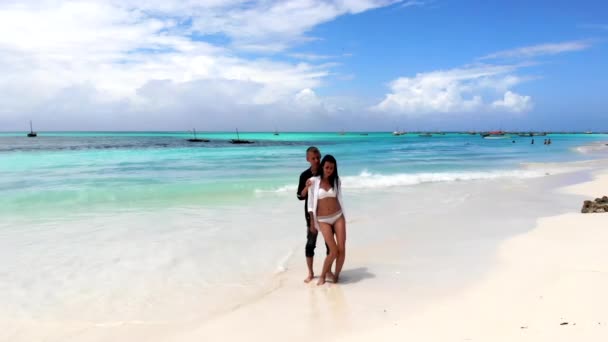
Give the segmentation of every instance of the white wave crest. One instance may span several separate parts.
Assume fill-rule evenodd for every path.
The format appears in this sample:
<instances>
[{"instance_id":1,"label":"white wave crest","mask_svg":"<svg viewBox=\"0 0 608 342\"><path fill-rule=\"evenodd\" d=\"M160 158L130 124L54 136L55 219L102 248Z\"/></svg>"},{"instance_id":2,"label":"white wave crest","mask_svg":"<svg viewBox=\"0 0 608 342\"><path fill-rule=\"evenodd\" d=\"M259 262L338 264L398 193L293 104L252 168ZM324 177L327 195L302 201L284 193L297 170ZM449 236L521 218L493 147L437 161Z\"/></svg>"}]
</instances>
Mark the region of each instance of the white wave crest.
<instances>
[{"instance_id":1,"label":"white wave crest","mask_svg":"<svg viewBox=\"0 0 608 342\"><path fill-rule=\"evenodd\" d=\"M378 174L365 171L361 172L358 176L347 176L341 177L344 189L371 189L404 186L409 186L426 183L450 182L484 180L489 180L503 178L514 178L521 179L541 177L550 174L560 173L560 170L533 169L535 170L510 170L475 172L464 172L426 173L398 174ZM272 193L295 192L297 188L295 185L286 185L276 189L268 190L256 190L256 193Z\"/></svg>"},{"instance_id":2,"label":"white wave crest","mask_svg":"<svg viewBox=\"0 0 608 342\"><path fill-rule=\"evenodd\" d=\"M344 188L359 189L381 188L399 186L408 186L426 183L465 181L480 180L488 180L502 178L532 178L544 176L548 172L539 170L513 170L509 171L466 172L425 173L403 174L384 175L382 174L375 174L364 171L358 176L352 176L342 177L342 183Z\"/></svg>"},{"instance_id":3,"label":"white wave crest","mask_svg":"<svg viewBox=\"0 0 608 342\"><path fill-rule=\"evenodd\" d=\"M574 148L574 150L578 152L583 154L600 153L604 153L608 152L608 143L604 142L597 142L597 143L581 146Z\"/></svg>"},{"instance_id":4,"label":"white wave crest","mask_svg":"<svg viewBox=\"0 0 608 342\"><path fill-rule=\"evenodd\" d=\"M293 192L295 193L297 189L297 185L287 185L274 189L255 189L255 193L276 193Z\"/></svg>"}]
</instances>

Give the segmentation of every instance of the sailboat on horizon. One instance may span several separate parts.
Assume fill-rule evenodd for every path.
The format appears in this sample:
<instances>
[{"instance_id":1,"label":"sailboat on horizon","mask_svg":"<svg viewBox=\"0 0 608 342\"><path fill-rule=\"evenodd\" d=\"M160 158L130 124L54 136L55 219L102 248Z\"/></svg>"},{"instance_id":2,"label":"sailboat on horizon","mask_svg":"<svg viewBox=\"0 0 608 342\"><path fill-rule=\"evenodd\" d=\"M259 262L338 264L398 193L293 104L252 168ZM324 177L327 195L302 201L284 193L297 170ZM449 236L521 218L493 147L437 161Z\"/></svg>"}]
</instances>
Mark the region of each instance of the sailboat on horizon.
<instances>
[{"instance_id":1,"label":"sailboat on horizon","mask_svg":"<svg viewBox=\"0 0 608 342\"><path fill-rule=\"evenodd\" d=\"M205 139L197 138L196 131L196 130L194 127L192 131L193 135L193 138L187 139L190 142L207 142L211 141L209 139Z\"/></svg>"},{"instance_id":2,"label":"sailboat on horizon","mask_svg":"<svg viewBox=\"0 0 608 342\"><path fill-rule=\"evenodd\" d=\"M30 131L27 135L27 137L37 137L37 132L34 132L33 129L32 122L30 119Z\"/></svg>"},{"instance_id":3,"label":"sailboat on horizon","mask_svg":"<svg viewBox=\"0 0 608 342\"><path fill-rule=\"evenodd\" d=\"M255 142L253 141L248 140L240 139L238 128L236 130L237 139L232 139L231 138L230 143L235 144L251 144Z\"/></svg>"}]
</instances>

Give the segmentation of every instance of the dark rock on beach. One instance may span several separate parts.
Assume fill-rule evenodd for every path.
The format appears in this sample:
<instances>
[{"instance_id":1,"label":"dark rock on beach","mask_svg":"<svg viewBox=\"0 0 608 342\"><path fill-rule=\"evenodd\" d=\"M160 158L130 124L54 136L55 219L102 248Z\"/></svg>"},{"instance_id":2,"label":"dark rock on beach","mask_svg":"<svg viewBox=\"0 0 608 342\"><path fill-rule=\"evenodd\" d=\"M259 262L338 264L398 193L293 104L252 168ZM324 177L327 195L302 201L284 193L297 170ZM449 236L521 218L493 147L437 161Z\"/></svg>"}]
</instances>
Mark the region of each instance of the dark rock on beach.
<instances>
[{"instance_id":1,"label":"dark rock on beach","mask_svg":"<svg viewBox=\"0 0 608 342\"><path fill-rule=\"evenodd\" d=\"M589 200L585 200L583 204L583 206L581 210L581 213L603 213L608 212L608 196L604 196L601 198L597 198L593 201Z\"/></svg>"}]
</instances>

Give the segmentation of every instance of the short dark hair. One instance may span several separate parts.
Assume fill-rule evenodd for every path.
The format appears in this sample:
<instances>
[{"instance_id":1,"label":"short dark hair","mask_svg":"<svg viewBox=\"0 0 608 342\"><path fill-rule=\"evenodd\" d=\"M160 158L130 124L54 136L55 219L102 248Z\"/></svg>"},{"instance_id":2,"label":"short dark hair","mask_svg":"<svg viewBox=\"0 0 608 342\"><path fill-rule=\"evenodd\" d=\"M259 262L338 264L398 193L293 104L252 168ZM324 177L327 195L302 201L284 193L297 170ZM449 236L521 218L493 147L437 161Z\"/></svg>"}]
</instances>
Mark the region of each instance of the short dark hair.
<instances>
[{"instance_id":1,"label":"short dark hair","mask_svg":"<svg viewBox=\"0 0 608 342\"><path fill-rule=\"evenodd\" d=\"M313 146L310 146L306 151L307 155L309 153L315 153L320 155L320 151L317 147Z\"/></svg>"}]
</instances>

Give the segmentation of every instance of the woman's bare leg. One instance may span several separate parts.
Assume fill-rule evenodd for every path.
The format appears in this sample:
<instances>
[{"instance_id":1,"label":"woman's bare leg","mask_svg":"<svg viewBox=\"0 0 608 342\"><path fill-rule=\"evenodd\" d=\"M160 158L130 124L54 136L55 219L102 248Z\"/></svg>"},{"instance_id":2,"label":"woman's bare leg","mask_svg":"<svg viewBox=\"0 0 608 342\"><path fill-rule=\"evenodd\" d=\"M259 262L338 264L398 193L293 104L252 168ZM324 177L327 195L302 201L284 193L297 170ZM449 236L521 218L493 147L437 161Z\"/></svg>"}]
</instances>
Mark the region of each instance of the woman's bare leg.
<instances>
[{"instance_id":1,"label":"woman's bare leg","mask_svg":"<svg viewBox=\"0 0 608 342\"><path fill-rule=\"evenodd\" d=\"M334 227L337 242L337 246L338 254L336 259L335 274L334 278L337 283L339 280L339 278L345 259L346 230L345 218L342 216L335 222Z\"/></svg>"},{"instance_id":2,"label":"woman's bare leg","mask_svg":"<svg viewBox=\"0 0 608 342\"><path fill-rule=\"evenodd\" d=\"M320 230L330 250L324 261L322 271L319 278L317 285L322 285L325 283L325 279L330 269L333 262L336 258L338 253L338 250L332 229L332 227L328 224L319 222Z\"/></svg>"}]
</instances>

